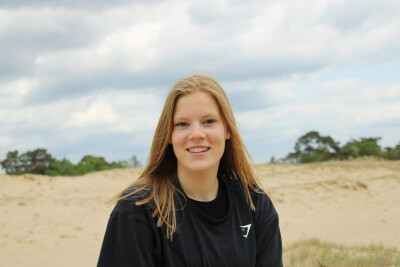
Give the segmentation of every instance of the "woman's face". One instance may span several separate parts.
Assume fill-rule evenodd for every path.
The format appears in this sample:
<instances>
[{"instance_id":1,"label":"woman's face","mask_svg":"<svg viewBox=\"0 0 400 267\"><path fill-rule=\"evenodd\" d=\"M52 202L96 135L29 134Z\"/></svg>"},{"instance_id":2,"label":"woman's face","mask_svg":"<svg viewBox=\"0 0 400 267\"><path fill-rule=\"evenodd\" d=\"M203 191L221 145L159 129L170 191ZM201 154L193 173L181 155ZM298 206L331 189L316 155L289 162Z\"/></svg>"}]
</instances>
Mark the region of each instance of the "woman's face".
<instances>
[{"instance_id":1,"label":"woman's face","mask_svg":"<svg viewBox=\"0 0 400 267\"><path fill-rule=\"evenodd\" d=\"M227 130L221 116L219 108L215 99L207 93L200 91L179 98L176 104L173 120L173 128L171 142L172 146L177 159L178 169L179 173L201 172L206 171L218 171L219 162L225 150L225 140L230 138L230 134Z\"/></svg>"}]
</instances>

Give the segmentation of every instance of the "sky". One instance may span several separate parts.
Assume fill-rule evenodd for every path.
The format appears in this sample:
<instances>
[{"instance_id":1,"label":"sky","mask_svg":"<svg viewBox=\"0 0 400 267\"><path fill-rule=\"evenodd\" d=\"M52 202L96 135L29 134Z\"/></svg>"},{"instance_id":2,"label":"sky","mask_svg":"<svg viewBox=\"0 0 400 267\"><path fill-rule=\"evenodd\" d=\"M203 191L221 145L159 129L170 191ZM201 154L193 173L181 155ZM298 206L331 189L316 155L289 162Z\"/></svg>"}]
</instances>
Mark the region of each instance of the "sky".
<instances>
[{"instance_id":1,"label":"sky","mask_svg":"<svg viewBox=\"0 0 400 267\"><path fill-rule=\"evenodd\" d=\"M312 130L332 137L342 145L352 139L363 137L382 137L379 145L393 147L400 142L400 15L400 0L328 0L324 1L302 0L250 0L246 1L230 0L194 1L182 0L148 1L106 0L91 1L61 0L1 0L0 6L0 160L5 159L8 151L17 150L21 153L38 148L45 148L54 157L60 159L65 157L76 163L85 155L104 156L107 161L125 160L136 155L142 163L146 162L154 133L167 93L174 81L197 73L212 75L227 92L239 125L240 132L255 163L267 163L271 157L282 158L292 151L297 138Z\"/></svg>"}]
</instances>

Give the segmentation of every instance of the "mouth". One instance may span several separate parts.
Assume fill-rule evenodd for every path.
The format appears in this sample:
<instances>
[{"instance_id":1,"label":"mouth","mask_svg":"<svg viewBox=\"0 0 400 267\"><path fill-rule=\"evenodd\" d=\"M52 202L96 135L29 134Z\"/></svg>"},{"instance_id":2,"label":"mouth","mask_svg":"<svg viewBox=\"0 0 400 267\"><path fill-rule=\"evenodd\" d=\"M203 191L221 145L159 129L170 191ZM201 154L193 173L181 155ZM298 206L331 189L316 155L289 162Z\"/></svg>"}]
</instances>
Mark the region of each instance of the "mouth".
<instances>
[{"instance_id":1,"label":"mouth","mask_svg":"<svg viewBox=\"0 0 400 267\"><path fill-rule=\"evenodd\" d=\"M190 148L186 150L192 153L200 153L208 151L211 148L209 147L192 147L194 148Z\"/></svg>"}]
</instances>

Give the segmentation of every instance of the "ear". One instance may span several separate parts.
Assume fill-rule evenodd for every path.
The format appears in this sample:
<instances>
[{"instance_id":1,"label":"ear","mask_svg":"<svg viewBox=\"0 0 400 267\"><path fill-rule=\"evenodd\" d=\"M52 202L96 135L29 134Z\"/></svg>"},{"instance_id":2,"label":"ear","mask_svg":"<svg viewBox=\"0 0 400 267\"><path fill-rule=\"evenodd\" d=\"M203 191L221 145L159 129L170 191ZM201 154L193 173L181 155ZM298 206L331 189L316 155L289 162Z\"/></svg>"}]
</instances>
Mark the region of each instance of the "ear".
<instances>
[{"instance_id":1,"label":"ear","mask_svg":"<svg viewBox=\"0 0 400 267\"><path fill-rule=\"evenodd\" d=\"M226 134L226 138L227 140L231 138L231 135L229 131L227 129Z\"/></svg>"}]
</instances>

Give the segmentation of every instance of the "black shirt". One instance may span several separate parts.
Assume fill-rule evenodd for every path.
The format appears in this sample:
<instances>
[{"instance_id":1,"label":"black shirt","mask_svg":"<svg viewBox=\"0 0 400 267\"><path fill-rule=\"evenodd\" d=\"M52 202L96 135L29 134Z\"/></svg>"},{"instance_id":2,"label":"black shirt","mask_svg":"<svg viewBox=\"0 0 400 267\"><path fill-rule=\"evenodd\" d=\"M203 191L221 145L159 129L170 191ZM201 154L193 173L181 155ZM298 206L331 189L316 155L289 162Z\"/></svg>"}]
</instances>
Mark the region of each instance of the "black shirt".
<instances>
[{"instance_id":1,"label":"black shirt","mask_svg":"<svg viewBox=\"0 0 400 267\"><path fill-rule=\"evenodd\" d=\"M229 202L226 190L225 185L223 182L219 181L218 188L217 196L214 200L206 202L198 201L188 198L193 204L194 202L195 207L199 209L205 214L208 216L213 219L219 219L225 216L228 211L229 207Z\"/></svg>"},{"instance_id":2,"label":"black shirt","mask_svg":"<svg viewBox=\"0 0 400 267\"><path fill-rule=\"evenodd\" d=\"M254 192L250 193L256 210L252 211L246 200L242 183L223 177L219 177L225 186L229 204L226 214L220 218L212 218L197 208L193 202L189 200L183 210L177 211L178 231L174 234L172 242L166 238L165 227L157 227L155 221L151 216L153 209L151 204L136 206L133 199L119 201L110 216L98 262L98 266L163 266L167 267L194 266L216 266L220 267L227 266L231 267L238 266L248 267L255 266L282 266L282 247L278 215L271 201L267 195Z\"/></svg>"}]
</instances>

